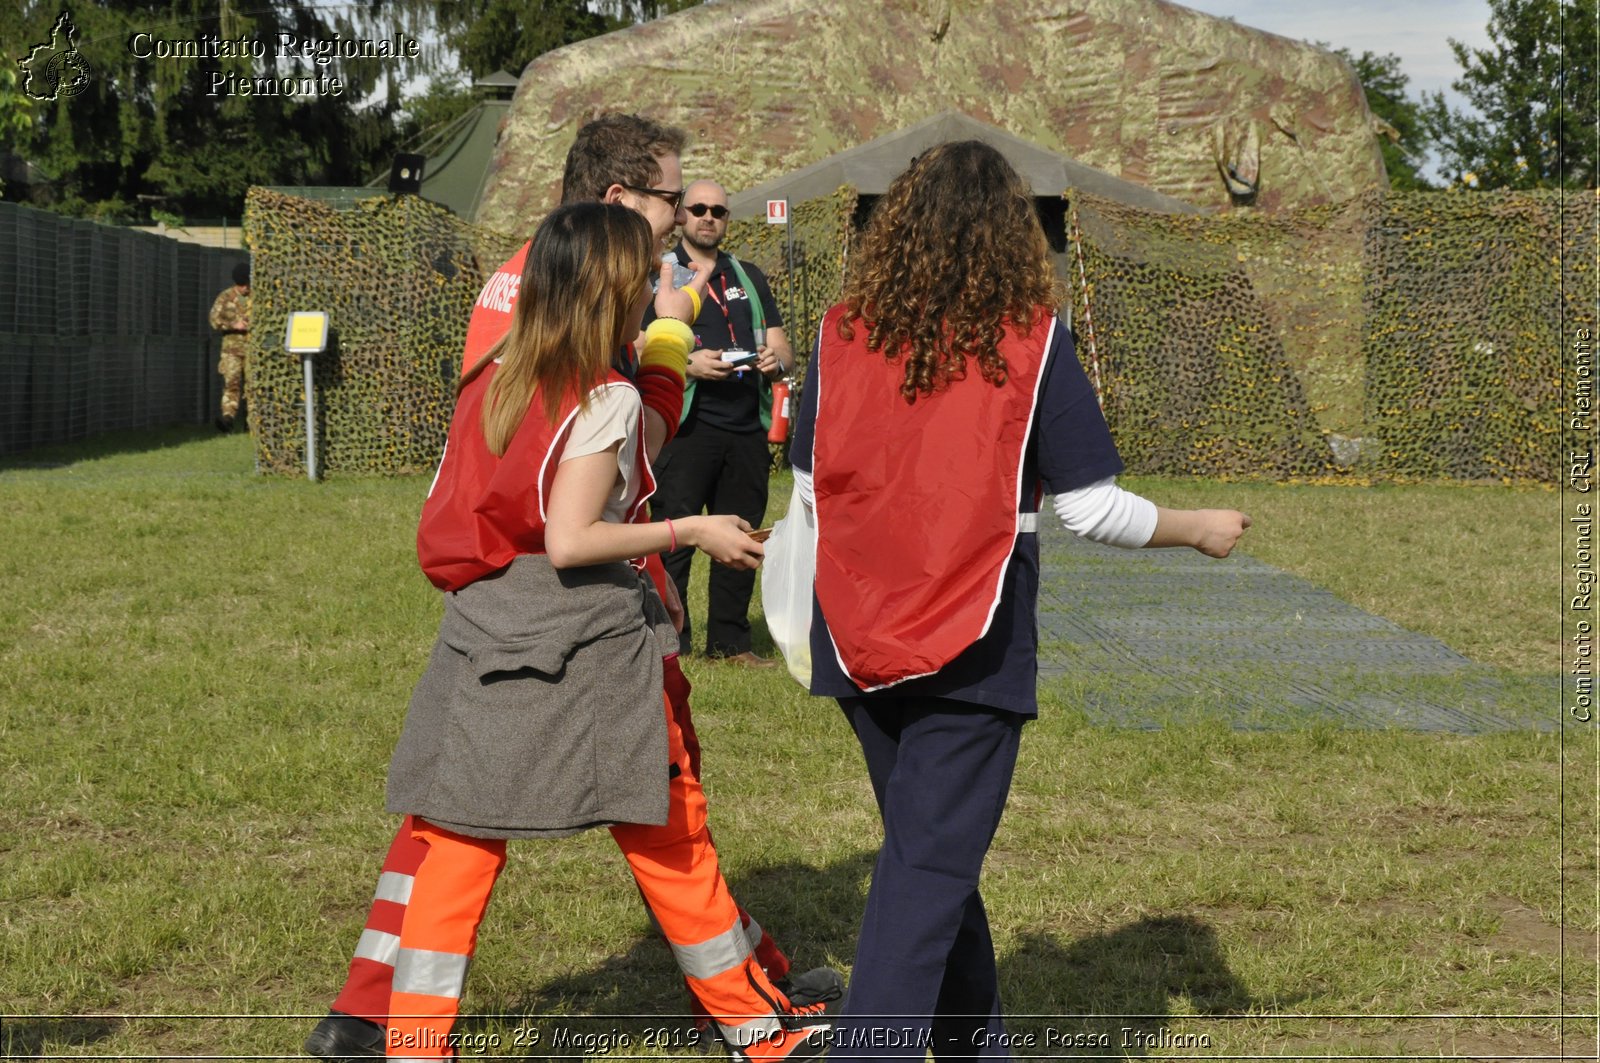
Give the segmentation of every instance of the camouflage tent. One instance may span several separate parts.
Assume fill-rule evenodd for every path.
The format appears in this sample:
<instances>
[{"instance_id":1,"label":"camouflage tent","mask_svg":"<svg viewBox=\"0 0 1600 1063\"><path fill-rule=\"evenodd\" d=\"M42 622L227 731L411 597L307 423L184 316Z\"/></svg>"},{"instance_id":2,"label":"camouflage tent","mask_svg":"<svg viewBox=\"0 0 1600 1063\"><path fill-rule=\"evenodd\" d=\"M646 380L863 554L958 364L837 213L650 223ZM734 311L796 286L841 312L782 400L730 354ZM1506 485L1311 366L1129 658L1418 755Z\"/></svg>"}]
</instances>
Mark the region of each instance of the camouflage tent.
<instances>
[{"instance_id":1,"label":"camouflage tent","mask_svg":"<svg viewBox=\"0 0 1600 1063\"><path fill-rule=\"evenodd\" d=\"M453 121L434 131L420 144L411 149L426 157L420 193L424 198L447 208L463 218L471 218L476 212L482 197L492 155L518 81L516 77L502 70L476 81L473 86L479 100L476 105ZM387 185L390 176L385 172L369 183L369 187L379 188Z\"/></svg>"},{"instance_id":2,"label":"camouflage tent","mask_svg":"<svg viewBox=\"0 0 1600 1063\"><path fill-rule=\"evenodd\" d=\"M955 112L945 112L909 127L846 150L806 167L730 196L729 203L734 219L764 219L766 201L780 198L795 205L819 201L846 188L855 194L854 223L862 226L872 205L916 155L939 143L976 138L995 147L1030 185L1058 275L1070 284L1075 276L1068 250L1068 199L1082 192L1156 214L1199 214L1200 208L1077 163L983 122ZM738 250L770 271L787 277L787 262L779 263L777 240L762 239L765 224L734 231L757 234ZM803 238L789 250L798 252L802 261L818 249ZM785 313L811 329L817 323L814 315ZM836 287L822 296L819 312L836 293ZM829 234L842 245L849 232ZM828 252L842 254L843 248L828 247Z\"/></svg>"},{"instance_id":3,"label":"camouflage tent","mask_svg":"<svg viewBox=\"0 0 1600 1063\"><path fill-rule=\"evenodd\" d=\"M1371 116L1352 68L1332 53L1158 0L886 0L868 11L852 0L733 0L703 6L545 54L523 71L477 220L500 231L524 231L555 202L563 157L579 125L604 110L634 110L689 129L694 138L684 163L690 173L714 173L731 188L748 188L953 109L1099 171L1205 208L1247 202L1274 209L1337 202L1386 183Z\"/></svg>"}]
</instances>

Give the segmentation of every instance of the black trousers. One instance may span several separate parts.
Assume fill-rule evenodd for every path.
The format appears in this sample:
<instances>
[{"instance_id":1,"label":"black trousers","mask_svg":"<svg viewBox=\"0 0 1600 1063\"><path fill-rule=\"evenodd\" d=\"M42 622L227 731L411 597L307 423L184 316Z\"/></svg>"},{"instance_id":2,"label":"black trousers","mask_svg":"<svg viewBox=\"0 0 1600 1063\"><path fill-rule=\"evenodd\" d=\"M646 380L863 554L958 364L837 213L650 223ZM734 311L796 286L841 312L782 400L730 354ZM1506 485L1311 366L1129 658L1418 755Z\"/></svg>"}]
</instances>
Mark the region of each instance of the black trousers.
<instances>
[{"instance_id":1,"label":"black trousers","mask_svg":"<svg viewBox=\"0 0 1600 1063\"><path fill-rule=\"evenodd\" d=\"M860 742L884 825L884 841L874 868L846 1001L836 1021L829 1063L884 1058L922 1058L922 1048L930 1048L939 1062L1012 1058L1005 1044L994 949L979 888L979 873L1008 798L1024 716L941 698L880 696L838 699Z\"/></svg>"},{"instance_id":2,"label":"black trousers","mask_svg":"<svg viewBox=\"0 0 1600 1063\"><path fill-rule=\"evenodd\" d=\"M771 459L764 432L735 433L691 421L664 447L654 467L658 488L651 502L654 519L675 519L704 513L737 515L759 528L766 512ZM738 571L712 562L710 569L705 652L710 656L734 655L751 650L751 630L748 613L757 574L752 571ZM687 614L692 548L684 547L664 555L664 565L685 603L686 615L680 643L681 653L690 653L692 626Z\"/></svg>"}]
</instances>

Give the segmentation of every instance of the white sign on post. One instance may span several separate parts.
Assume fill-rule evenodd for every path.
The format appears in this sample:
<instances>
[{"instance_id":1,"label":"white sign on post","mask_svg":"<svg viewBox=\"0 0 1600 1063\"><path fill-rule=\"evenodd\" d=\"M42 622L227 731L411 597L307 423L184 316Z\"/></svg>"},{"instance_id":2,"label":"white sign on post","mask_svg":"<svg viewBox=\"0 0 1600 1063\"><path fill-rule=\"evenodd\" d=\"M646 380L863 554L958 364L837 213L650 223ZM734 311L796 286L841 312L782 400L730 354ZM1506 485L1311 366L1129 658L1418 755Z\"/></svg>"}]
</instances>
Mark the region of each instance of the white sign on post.
<instances>
[{"instance_id":1,"label":"white sign on post","mask_svg":"<svg viewBox=\"0 0 1600 1063\"><path fill-rule=\"evenodd\" d=\"M788 203L786 199L767 200L766 220L768 224L788 224Z\"/></svg>"}]
</instances>

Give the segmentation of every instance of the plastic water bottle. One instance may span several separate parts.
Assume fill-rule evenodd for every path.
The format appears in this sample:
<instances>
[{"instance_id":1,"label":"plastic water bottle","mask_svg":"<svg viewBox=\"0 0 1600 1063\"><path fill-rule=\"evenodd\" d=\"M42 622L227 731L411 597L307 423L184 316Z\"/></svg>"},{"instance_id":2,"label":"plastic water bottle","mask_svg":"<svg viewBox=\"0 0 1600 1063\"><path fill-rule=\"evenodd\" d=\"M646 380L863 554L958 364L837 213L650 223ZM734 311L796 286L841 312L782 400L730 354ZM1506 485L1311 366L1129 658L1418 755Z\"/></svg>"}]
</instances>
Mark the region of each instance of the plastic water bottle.
<instances>
[{"instance_id":1,"label":"plastic water bottle","mask_svg":"<svg viewBox=\"0 0 1600 1063\"><path fill-rule=\"evenodd\" d=\"M694 271L680 263L675 252L669 251L663 253L661 260L672 264L672 285L676 288L681 288L693 280L695 276ZM652 278L651 286L653 292L659 288L659 276Z\"/></svg>"}]
</instances>

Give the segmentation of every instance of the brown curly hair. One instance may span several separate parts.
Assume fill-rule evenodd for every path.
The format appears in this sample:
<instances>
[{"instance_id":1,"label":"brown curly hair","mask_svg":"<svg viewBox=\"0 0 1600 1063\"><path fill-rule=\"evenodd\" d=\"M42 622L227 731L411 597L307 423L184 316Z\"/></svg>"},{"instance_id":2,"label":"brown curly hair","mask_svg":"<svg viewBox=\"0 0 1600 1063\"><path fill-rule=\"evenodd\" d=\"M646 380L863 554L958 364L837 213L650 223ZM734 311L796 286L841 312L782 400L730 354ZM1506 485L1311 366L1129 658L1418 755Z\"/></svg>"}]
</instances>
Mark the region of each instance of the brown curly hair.
<instances>
[{"instance_id":1,"label":"brown curly hair","mask_svg":"<svg viewBox=\"0 0 1600 1063\"><path fill-rule=\"evenodd\" d=\"M909 404L965 378L969 358L976 361L983 378L998 387L1007 380L1007 367L997 348L1007 325L1029 329L1041 307L1047 312L1064 302L1064 291L1053 271L1047 243L1027 185L996 149L980 141L972 140L939 144L913 160L876 205L844 285L845 311L837 321L840 335L853 338L852 322L860 320L868 330L867 346L893 360L905 357L905 376L900 391Z\"/></svg>"},{"instance_id":2,"label":"brown curly hair","mask_svg":"<svg viewBox=\"0 0 1600 1063\"><path fill-rule=\"evenodd\" d=\"M596 118L581 126L567 155L563 176L561 204L600 200L612 184L653 187L662 177L660 158L669 155L682 155L688 134L680 128L663 125L641 115L610 113Z\"/></svg>"}]
</instances>

